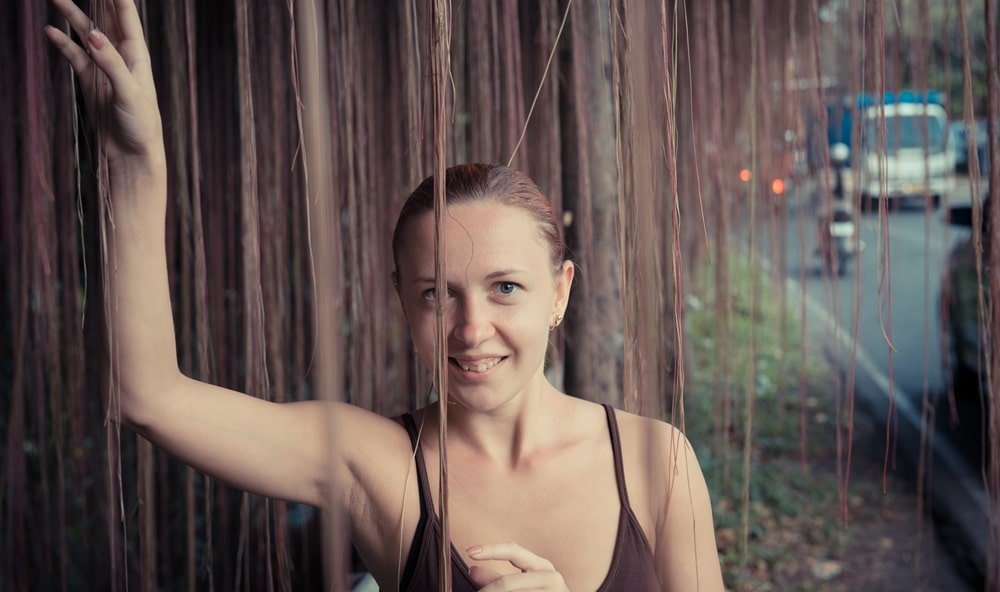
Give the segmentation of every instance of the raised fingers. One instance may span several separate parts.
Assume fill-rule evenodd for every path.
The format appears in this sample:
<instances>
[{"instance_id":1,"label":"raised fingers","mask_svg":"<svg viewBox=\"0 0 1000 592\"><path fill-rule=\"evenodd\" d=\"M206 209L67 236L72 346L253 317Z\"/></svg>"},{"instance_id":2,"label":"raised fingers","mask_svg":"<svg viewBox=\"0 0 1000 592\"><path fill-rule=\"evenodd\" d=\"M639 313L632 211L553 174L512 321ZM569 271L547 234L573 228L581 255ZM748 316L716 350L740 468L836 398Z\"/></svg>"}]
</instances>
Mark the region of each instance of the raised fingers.
<instances>
[{"instance_id":1,"label":"raised fingers","mask_svg":"<svg viewBox=\"0 0 1000 592\"><path fill-rule=\"evenodd\" d=\"M118 25L123 37L123 41L135 41L145 46L145 42L141 22L134 0L115 0L115 8L118 19Z\"/></svg>"},{"instance_id":2,"label":"raised fingers","mask_svg":"<svg viewBox=\"0 0 1000 592\"><path fill-rule=\"evenodd\" d=\"M120 13L115 18L123 23L110 22L111 38L93 26L93 22L70 0L51 0L80 36L80 43L73 42L65 32L46 26L45 35L64 55L79 75L80 83L90 114L103 136L103 146L109 159L138 157L140 164L162 166L162 130L147 49L139 27L134 5L129 1L127 6L116 0L115 10ZM139 35L135 39L118 35ZM147 161L152 156L156 161Z\"/></svg>"},{"instance_id":3,"label":"raised fingers","mask_svg":"<svg viewBox=\"0 0 1000 592\"><path fill-rule=\"evenodd\" d=\"M132 93L135 85L129 68L122 56L105 34L95 28L93 21L70 0L53 0L53 3L77 33L87 48L87 52L73 41L63 32L51 26L45 28L46 35L57 47L70 62L76 72L82 76L88 69L91 61L106 74L116 93Z\"/></svg>"},{"instance_id":4,"label":"raised fingers","mask_svg":"<svg viewBox=\"0 0 1000 592\"><path fill-rule=\"evenodd\" d=\"M95 28L93 21L71 0L52 0L53 4L68 22L81 40L85 40L90 31Z\"/></svg>"},{"instance_id":5,"label":"raised fingers","mask_svg":"<svg viewBox=\"0 0 1000 592\"><path fill-rule=\"evenodd\" d=\"M131 93L135 85L131 73L122 56L106 36L100 30L92 29L85 38L90 50L90 57L98 67L108 76L115 93Z\"/></svg>"},{"instance_id":6,"label":"raised fingers","mask_svg":"<svg viewBox=\"0 0 1000 592\"><path fill-rule=\"evenodd\" d=\"M107 23L113 42L115 54L109 56L112 66L117 60L112 58L120 58L130 71L150 78L148 49L143 34L140 18L133 0L115 0L114 9L116 23ZM94 47L89 38L96 27L95 22L75 4L74 0L51 0L59 12L65 17L88 51L93 51ZM101 66L102 70L113 76L112 72Z\"/></svg>"},{"instance_id":7,"label":"raised fingers","mask_svg":"<svg viewBox=\"0 0 1000 592\"><path fill-rule=\"evenodd\" d=\"M66 58L74 69L78 76L83 77L91 64L91 60L85 51L73 41L62 31L52 26L46 26L44 30L47 37L60 51Z\"/></svg>"}]
</instances>

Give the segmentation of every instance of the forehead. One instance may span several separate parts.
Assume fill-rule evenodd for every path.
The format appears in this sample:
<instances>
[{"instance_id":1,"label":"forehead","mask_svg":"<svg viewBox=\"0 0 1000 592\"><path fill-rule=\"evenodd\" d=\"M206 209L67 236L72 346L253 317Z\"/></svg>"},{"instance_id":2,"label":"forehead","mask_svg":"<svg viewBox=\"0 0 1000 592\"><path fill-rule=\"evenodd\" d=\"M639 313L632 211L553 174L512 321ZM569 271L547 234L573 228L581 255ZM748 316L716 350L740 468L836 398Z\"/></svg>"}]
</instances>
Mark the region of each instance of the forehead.
<instances>
[{"instance_id":1,"label":"forehead","mask_svg":"<svg viewBox=\"0 0 1000 592\"><path fill-rule=\"evenodd\" d=\"M456 277L461 274L490 273L499 269L523 269L528 272L549 269L550 249L542 237L538 222L527 212L520 208L491 201L479 201L449 206L445 217L445 259L449 276ZM402 275L411 277L434 277L434 252L435 226L433 213L429 212L412 221L405 234L399 259Z\"/></svg>"}]
</instances>

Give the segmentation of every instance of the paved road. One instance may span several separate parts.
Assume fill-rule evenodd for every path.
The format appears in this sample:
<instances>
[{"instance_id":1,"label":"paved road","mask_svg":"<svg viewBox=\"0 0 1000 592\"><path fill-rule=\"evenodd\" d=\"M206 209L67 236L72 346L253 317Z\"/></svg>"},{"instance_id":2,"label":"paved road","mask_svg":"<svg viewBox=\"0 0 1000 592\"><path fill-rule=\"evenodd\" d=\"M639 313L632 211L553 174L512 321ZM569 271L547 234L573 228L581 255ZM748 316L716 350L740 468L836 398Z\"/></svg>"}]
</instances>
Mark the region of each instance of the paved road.
<instances>
[{"instance_id":1,"label":"paved road","mask_svg":"<svg viewBox=\"0 0 1000 592\"><path fill-rule=\"evenodd\" d=\"M942 530L952 533L948 545L958 545L968 564L982 563L986 549L983 515L985 495L981 477L982 425L979 404L967 399L952 403L947 397L947 375L939 315L941 278L951 246L969 233L968 229L944 225L942 211L925 209L923 202L894 205L884 218L876 212L862 214L858 231L865 248L843 277L833 277L823 271L815 252L817 244L817 193L806 187L793 197L785 213L760 226L759 248L780 264L783 254L790 295L806 300L813 336L824 339L829 355L847 372L854 368L859 409L884 422L892 417L893 455L899 470L912 470L919 460L921 439L933 443L932 493L935 508L942 520ZM960 179L951 198L951 204L969 203L968 180ZM921 429L921 410L933 411L935 430ZM889 414L889 397L893 400L893 414Z\"/></svg>"},{"instance_id":2,"label":"paved road","mask_svg":"<svg viewBox=\"0 0 1000 592\"><path fill-rule=\"evenodd\" d=\"M850 333L857 331L858 339L874 363L888 373L891 357L896 383L910 392L939 391L944 389L938 326L938 288L949 245L958 230L945 227L937 212L928 214L918 205L911 208L894 211L881 220L877 214L861 216L859 228L860 238L865 247L857 260L851 263L842 277L830 277L822 272L814 253L817 245L816 218L811 208L805 210L806 216L793 215L789 222L794 228L806 218L805 238L799 238L798 229L787 237L788 275L796 279L805 277L803 288L807 295L826 309L838 324ZM804 268L801 253L806 253Z\"/></svg>"}]
</instances>

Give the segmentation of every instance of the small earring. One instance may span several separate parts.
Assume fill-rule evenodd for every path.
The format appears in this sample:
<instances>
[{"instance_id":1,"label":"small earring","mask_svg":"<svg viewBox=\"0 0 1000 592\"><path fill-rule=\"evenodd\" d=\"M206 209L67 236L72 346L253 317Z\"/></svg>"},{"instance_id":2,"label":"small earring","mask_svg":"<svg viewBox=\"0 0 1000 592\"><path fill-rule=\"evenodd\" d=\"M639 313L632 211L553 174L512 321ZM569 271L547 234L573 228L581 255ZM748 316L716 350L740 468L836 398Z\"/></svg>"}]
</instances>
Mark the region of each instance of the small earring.
<instances>
[{"instance_id":1,"label":"small earring","mask_svg":"<svg viewBox=\"0 0 1000 592\"><path fill-rule=\"evenodd\" d=\"M559 325L563 319L563 314L558 314L560 315L557 315L554 321L550 326L549 328L550 332L555 330Z\"/></svg>"}]
</instances>

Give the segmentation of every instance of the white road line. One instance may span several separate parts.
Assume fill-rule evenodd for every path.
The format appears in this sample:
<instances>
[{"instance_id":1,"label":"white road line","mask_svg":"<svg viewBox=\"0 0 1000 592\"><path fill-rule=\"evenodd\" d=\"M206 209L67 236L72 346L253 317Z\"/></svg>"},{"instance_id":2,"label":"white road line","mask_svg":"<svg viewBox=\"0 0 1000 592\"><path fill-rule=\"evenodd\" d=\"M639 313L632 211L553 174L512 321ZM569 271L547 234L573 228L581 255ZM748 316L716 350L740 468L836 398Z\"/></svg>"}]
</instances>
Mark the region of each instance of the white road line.
<instances>
[{"instance_id":1,"label":"white road line","mask_svg":"<svg viewBox=\"0 0 1000 592\"><path fill-rule=\"evenodd\" d=\"M868 376L879 388L887 400L892 392L895 407L912 425L921 426L920 412L913 405L914 398L878 368L862 346L856 345L856 359L859 369L865 372ZM966 464L952 445L944 438L936 438L934 446L936 455L950 466L951 470L962 473L960 488L972 499L983 508L987 507L988 497L983 489L971 484L977 482L970 470L961 470ZM803 291L797 282L791 278L785 278L786 288L791 294L803 299L806 305L815 317L819 319L832 334L844 351L850 351L855 347L848 331L844 330L823 307Z\"/></svg>"},{"instance_id":2,"label":"white road line","mask_svg":"<svg viewBox=\"0 0 1000 592\"><path fill-rule=\"evenodd\" d=\"M901 229L898 225L893 225L891 217L889 223L889 230L890 240L903 242L920 249L926 249L929 242L930 244L930 252L947 253L948 247L940 233L933 233L929 236L924 234L912 233L910 231ZM863 223L864 227L875 235L872 239L877 242L881 232L880 225L876 219L870 222Z\"/></svg>"}]
</instances>

